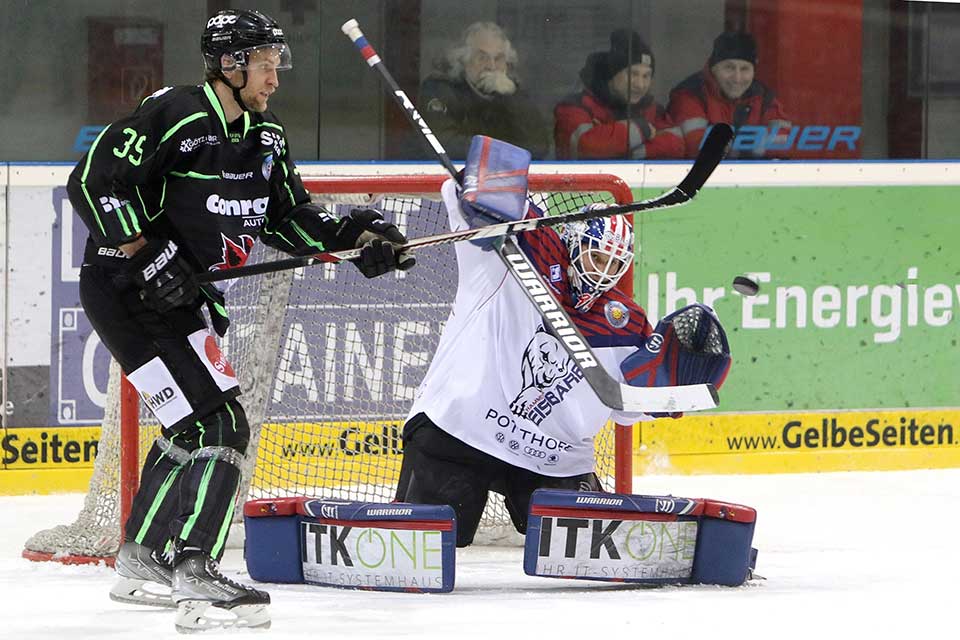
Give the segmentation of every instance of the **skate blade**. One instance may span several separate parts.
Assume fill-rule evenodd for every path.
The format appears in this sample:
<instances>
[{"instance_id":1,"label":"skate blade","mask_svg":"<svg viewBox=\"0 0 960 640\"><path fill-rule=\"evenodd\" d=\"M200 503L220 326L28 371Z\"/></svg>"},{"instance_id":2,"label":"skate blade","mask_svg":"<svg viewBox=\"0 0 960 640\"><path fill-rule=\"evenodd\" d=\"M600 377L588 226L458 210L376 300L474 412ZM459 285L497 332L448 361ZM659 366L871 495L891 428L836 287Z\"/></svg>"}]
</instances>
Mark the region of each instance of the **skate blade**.
<instances>
[{"instance_id":1,"label":"skate blade","mask_svg":"<svg viewBox=\"0 0 960 640\"><path fill-rule=\"evenodd\" d=\"M154 607L173 608L178 606L172 601L170 588L162 585L133 578L120 578L111 589L109 595L112 600L122 603Z\"/></svg>"},{"instance_id":2,"label":"skate blade","mask_svg":"<svg viewBox=\"0 0 960 640\"><path fill-rule=\"evenodd\" d=\"M184 600L179 603L175 626L177 631L184 634L201 632L213 629L235 628L267 629L272 625L267 604L238 605L230 609L226 609L216 606L211 601Z\"/></svg>"}]
</instances>

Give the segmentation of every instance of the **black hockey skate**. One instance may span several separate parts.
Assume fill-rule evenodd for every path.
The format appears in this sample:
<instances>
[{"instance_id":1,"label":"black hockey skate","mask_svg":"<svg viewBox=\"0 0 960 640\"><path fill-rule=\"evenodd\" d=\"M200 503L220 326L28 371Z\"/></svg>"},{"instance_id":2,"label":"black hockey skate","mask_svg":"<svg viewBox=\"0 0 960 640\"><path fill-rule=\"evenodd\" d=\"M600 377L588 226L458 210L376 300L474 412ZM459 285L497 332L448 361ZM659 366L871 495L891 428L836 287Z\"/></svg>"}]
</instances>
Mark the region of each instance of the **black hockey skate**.
<instances>
[{"instance_id":1,"label":"black hockey skate","mask_svg":"<svg viewBox=\"0 0 960 640\"><path fill-rule=\"evenodd\" d=\"M179 606L175 624L179 633L190 633L217 628L238 628L267 629L271 623L268 608L270 598L269 594L226 578L220 572L217 561L198 549L188 548L178 552L173 574L172 600Z\"/></svg>"},{"instance_id":2,"label":"black hockey skate","mask_svg":"<svg viewBox=\"0 0 960 640\"><path fill-rule=\"evenodd\" d=\"M118 578L109 595L112 600L126 603L160 607L176 608L176 605L171 598L171 591L173 567L171 559L160 550L152 550L133 541L128 541L123 543L116 557L115 568Z\"/></svg>"}]
</instances>

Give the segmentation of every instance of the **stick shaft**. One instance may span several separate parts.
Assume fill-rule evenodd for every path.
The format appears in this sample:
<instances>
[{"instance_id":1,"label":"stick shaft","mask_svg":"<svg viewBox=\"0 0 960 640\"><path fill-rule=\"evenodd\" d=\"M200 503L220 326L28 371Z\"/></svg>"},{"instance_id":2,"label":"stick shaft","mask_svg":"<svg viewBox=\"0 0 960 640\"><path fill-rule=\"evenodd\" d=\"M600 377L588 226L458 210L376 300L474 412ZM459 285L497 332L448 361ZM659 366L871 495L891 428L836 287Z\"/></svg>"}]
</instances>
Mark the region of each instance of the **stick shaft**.
<instances>
[{"instance_id":1,"label":"stick shaft","mask_svg":"<svg viewBox=\"0 0 960 640\"><path fill-rule=\"evenodd\" d=\"M369 65L380 73L390 90L391 94L412 125L420 130L424 139L432 149L441 163L451 176L455 176L457 171L445 150L407 95L400 87L377 53L359 28L358 22L354 19L350 19L342 25L341 29L351 40Z\"/></svg>"}]
</instances>

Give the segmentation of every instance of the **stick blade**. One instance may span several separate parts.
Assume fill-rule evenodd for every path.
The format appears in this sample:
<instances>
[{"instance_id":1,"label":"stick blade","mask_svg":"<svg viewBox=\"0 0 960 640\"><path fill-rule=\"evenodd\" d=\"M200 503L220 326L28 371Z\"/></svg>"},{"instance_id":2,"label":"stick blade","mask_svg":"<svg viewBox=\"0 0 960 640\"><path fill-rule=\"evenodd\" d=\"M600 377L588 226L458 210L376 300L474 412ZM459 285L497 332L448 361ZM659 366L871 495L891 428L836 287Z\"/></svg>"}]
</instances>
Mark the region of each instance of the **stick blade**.
<instances>
[{"instance_id":1,"label":"stick blade","mask_svg":"<svg viewBox=\"0 0 960 640\"><path fill-rule=\"evenodd\" d=\"M703 186L726 154L727 148L734 136L734 132L731 126L725 123L719 123L712 126L690 171L677 188L684 193L687 197L692 198Z\"/></svg>"},{"instance_id":2,"label":"stick blade","mask_svg":"<svg viewBox=\"0 0 960 640\"><path fill-rule=\"evenodd\" d=\"M637 387L625 385L621 385L621 390L623 410L629 412L656 413L668 413L698 411L717 408L719 401L719 396L715 387L711 384L653 387Z\"/></svg>"}]
</instances>

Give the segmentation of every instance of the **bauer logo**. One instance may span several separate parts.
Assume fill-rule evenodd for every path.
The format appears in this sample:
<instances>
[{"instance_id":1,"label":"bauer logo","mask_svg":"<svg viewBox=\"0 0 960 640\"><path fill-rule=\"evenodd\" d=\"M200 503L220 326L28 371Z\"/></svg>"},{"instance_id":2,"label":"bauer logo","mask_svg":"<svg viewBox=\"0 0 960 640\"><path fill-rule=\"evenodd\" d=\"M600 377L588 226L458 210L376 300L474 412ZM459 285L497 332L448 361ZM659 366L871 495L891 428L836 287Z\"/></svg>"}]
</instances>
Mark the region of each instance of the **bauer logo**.
<instances>
[{"instance_id":1,"label":"bauer logo","mask_svg":"<svg viewBox=\"0 0 960 640\"><path fill-rule=\"evenodd\" d=\"M856 151L862 130L860 126L842 125L834 127L824 125L792 126L788 127L780 125L772 124L769 128L764 126L746 125L739 128L731 147L733 151L774 154L778 151L788 152L793 150L808 151Z\"/></svg>"}]
</instances>

